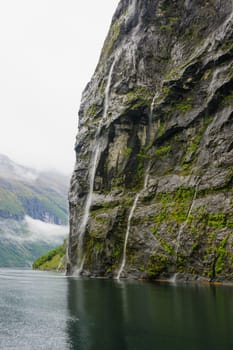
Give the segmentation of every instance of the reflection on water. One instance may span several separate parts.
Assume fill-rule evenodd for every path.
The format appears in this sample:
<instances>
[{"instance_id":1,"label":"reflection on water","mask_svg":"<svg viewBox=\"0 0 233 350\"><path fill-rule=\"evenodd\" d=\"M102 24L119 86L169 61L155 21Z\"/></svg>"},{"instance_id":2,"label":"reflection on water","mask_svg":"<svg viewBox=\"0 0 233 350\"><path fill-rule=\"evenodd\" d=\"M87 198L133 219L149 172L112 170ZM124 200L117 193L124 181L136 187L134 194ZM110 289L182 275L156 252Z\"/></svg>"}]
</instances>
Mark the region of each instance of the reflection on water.
<instances>
[{"instance_id":1,"label":"reflection on water","mask_svg":"<svg viewBox=\"0 0 233 350\"><path fill-rule=\"evenodd\" d=\"M70 317L67 323L67 332L72 349L151 349L185 349L194 350L233 349L233 336L232 332L233 320L233 313L231 306L233 295L233 287L174 286L135 282L122 282L99 280L70 280L68 282L68 306Z\"/></svg>"},{"instance_id":2,"label":"reflection on water","mask_svg":"<svg viewBox=\"0 0 233 350\"><path fill-rule=\"evenodd\" d=\"M121 293L118 288L113 288L113 283L103 280L94 281L92 280L80 280L77 281L73 280L68 280L68 307L71 317L68 323L67 332L69 335L70 342L75 350L79 345L79 349L103 349L103 345L105 349L126 349L126 339L124 333L124 318L123 309L121 305L122 300ZM74 322L73 319L79 320Z\"/></svg>"},{"instance_id":3,"label":"reflection on water","mask_svg":"<svg viewBox=\"0 0 233 350\"><path fill-rule=\"evenodd\" d=\"M233 349L233 313L232 309L233 287L162 285L150 283L66 278L58 274L13 270L0 269L0 349L33 350L91 350L113 350L117 349L124 350L150 349L167 350L198 350Z\"/></svg>"}]
</instances>

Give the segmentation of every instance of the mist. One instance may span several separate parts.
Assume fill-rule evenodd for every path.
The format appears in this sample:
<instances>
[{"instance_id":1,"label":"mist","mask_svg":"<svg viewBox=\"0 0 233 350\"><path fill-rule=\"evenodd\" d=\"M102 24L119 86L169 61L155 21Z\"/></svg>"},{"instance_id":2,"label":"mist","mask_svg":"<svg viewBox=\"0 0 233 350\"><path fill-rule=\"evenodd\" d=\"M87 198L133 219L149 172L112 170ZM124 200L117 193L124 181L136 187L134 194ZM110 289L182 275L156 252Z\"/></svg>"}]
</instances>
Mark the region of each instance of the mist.
<instances>
[{"instance_id":1,"label":"mist","mask_svg":"<svg viewBox=\"0 0 233 350\"><path fill-rule=\"evenodd\" d=\"M63 242L64 238L68 236L69 227L67 226L51 224L52 223L46 223L42 221L34 219L29 216L25 216L25 221L30 232L30 236L26 239L34 242L41 241L48 243L55 243L59 244Z\"/></svg>"},{"instance_id":2,"label":"mist","mask_svg":"<svg viewBox=\"0 0 233 350\"><path fill-rule=\"evenodd\" d=\"M15 221L10 219L2 220L0 222L0 231L2 240L6 239L6 240L21 244L28 243L45 243L49 245L58 245L62 244L64 240L68 235L69 227L64 225L57 225L49 223L34 219L29 216L25 216L24 220L20 222Z\"/></svg>"},{"instance_id":3,"label":"mist","mask_svg":"<svg viewBox=\"0 0 233 350\"><path fill-rule=\"evenodd\" d=\"M71 173L75 162L74 144L78 125L78 111L82 92L94 72L106 34L110 25L111 19L119 0L103 0L99 2L88 0L84 1L44 0L39 1L23 0L10 0L1 2L0 23L0 43L1 47L0 66L1 79L0 84L1 103L0 108L1 121L0 138L0 153L6 154L16 162L41 170L58 170L67 175Z\"/></svg>"}]
</instances>

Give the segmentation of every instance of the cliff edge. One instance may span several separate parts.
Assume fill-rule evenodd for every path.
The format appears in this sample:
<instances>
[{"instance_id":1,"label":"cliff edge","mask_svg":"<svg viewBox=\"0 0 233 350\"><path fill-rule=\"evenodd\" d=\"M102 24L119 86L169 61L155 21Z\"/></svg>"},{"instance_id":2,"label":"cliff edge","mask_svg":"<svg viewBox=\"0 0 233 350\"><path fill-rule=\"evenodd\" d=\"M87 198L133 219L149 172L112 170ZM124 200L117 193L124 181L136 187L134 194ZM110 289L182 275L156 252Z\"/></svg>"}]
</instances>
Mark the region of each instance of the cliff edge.
<instances>
[{"instance_id":1,"label":"cliff edge","mask_svg":"<svg viewBox=\"0 0 233 350\"><path fill-rule=\"evenodd\" d=\"M80 274L118 278L170 278L177 273L184 279L233 280L233 124L233 0L192 1L186 0L122 0L118 5L95 72L83 94L79 115L79 129L75 147L77 160L71 183L69 198L70 208L70 232L67 255L67 274Z\"/></svg>"}]
</instances>

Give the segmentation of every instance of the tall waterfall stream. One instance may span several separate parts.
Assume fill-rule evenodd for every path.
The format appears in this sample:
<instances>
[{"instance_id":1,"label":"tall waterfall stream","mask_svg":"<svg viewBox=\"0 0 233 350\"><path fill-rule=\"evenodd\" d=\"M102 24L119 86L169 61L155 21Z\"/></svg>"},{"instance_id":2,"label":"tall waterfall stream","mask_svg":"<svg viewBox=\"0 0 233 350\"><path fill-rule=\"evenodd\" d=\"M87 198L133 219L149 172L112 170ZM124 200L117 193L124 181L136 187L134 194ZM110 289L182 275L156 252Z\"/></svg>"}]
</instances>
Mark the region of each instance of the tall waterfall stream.
<instances>
[{"instance_id":1,"label":"tall waterfall stream","mask_svg":"<svg viewBox=\"0 0 233 350\"><path fill-rule=\"evenodd\" d=\"M104 109L103 113L103 117L99 124L94 140L95 144L93 149L92 154L90 165L89 180L89 189L84 208L84 212L81 223L80 228L80 233L78 241L78 267L76 273L78 276L82 272L85 260L85 255L83 249L83 243L90 212L92 202L94 186L94 183L96 172L99 162L102 150L102 140L100 136L101 127L103 123L106 119L109 105L109 100L110 90L114 68L116 61L117 56L116 56L112 63L110 69L105 90Z\"/></svg>"}]
</instances>

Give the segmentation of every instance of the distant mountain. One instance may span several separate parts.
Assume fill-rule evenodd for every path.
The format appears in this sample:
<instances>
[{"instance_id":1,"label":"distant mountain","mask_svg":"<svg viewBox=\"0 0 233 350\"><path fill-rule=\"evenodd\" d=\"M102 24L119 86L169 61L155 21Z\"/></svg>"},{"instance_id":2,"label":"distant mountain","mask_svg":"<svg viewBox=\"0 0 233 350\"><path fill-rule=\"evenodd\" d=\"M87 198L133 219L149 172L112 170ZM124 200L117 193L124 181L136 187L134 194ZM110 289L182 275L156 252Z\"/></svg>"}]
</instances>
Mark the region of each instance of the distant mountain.
<instances>
[{"instance_id":1,"label":"distant mountain","mask_svg":"<svg viewBox=\"0 0 233 350\"><path fill-rule=\"evenodd\" d=\"M35 219L57 224L67 224L67 198L68 178L60 174L53 172L38 172L32 169L17 164L4 155L0 155L0 218L13 218L17 220L22 220L26 214Z\"/></svg>"},{"instance_id":2,"label":"distant mountain","mask_svg":"<svg viewBox=\"0 0 233 350\"><path fill-rule=\"evenodd\" d=\"M68 232L68 216L67 195L69 178L55 172L39 172L33 169L17 164L4 155L0 155L0 266L14 267L21 266L31 266L32 262L39 256L62 242L65 236Z\"/></svg>"}]
</instances>

